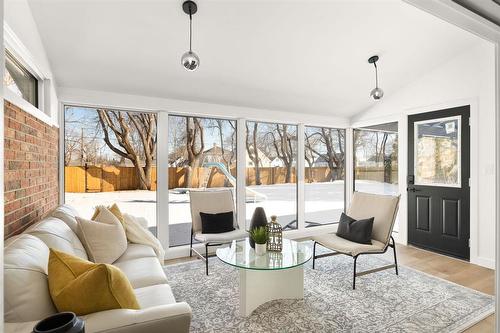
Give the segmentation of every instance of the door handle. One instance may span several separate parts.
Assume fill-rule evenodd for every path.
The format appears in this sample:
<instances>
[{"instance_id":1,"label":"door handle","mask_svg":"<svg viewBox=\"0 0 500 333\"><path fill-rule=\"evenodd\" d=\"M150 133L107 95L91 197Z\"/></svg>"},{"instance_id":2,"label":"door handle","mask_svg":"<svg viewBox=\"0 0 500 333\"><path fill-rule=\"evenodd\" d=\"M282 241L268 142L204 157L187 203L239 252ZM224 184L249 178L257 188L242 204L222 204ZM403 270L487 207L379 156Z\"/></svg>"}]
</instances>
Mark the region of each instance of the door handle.
<instances>
[{"instance_id":1,"label":"door handle","mask_svg":"<svg viewBox=\"0 0 500 333\"><path fill-rule=\"evenodd\" d=\"M415 192L422 191L415 188L407 188L407 191L410 192Z\"/></svg>"}]
</instances>

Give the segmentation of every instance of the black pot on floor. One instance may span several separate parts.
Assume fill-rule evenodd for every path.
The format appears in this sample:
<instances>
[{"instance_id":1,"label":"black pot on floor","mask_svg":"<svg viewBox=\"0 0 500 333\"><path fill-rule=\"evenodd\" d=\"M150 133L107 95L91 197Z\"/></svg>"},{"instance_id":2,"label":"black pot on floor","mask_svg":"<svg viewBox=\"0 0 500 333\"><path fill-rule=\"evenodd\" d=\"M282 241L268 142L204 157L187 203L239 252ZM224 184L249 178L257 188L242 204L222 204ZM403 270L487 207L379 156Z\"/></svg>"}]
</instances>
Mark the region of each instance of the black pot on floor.
<instances>
[{"instance_id":1,"label":"black pot on floor","mask_svg":"<svg viewBox=\"0 0 500 333\"><path fill-rule=\"evenodd\" d=\"M61 312L48 317L37 323L33 330L33 333L85 333L85 324L83 320L79 318L72 312Z\"/></svg>"},{"instance_id":2,"label":"black pot on floor","mask_svg":"<svg viewBox=\"0 0 500 333\"><path fill-rule=\"evenodd\" d=\"M250 230L251 230L257 227L266 226L268 222L266 214L263 208L261 207L257 207L254 212L251 219L250 226ZM255 243L250 237L250 244L252 248L255 248Z\"/></svg>"}]
</instances>

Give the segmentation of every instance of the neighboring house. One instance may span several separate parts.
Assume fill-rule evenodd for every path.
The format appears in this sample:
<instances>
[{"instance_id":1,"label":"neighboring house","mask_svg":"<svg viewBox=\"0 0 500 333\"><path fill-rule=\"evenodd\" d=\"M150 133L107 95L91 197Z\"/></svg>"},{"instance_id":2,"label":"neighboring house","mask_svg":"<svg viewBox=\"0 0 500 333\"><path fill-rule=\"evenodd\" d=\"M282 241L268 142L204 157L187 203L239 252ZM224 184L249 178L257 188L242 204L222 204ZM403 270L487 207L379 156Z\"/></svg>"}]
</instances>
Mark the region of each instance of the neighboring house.
<instances>
[{"instance_id":1,"label":"neighboring house","mask_svg":"<svg viewBox=\"0 0 500 333\"><path fill-rule=\"evenodd\" d=\"M225 148L223 155L222 148L214 144L213 147L204 151L202 158L200 162L200 166L206 163L222 163L225 165L230 160L234 166L236 163L236 154L233 155L232 150Z\"/></svg>"},{"instance_id":2,"label":"neighboring house","mask_svg":"<svg viewBox=\"0 0 500 333\"><path fill-rule=\"evenodd\" d=\"M259 166L262 167L270 167L271 165L271 160L262 150L258 149L259 162ZM253 167L255 166L253 161L249 156L248 151L246 151L246 167ZM253 149L253 146L251 146L250 149Z\"/></svg>"},{"instance_id":3,"label":"neighboring house","mask_svg":"<svg viewBox=\"0 0 500 333\"><path fill-rule=\"evenodd\" d=\"M200 162L200 166L206 163L223 163L224 165L231 160L232 150L228 149L224 149L224 155L222 152L222 148L215 144L210 148L205 150L202 155ZM178 149L169 155L169 166L184 167L188 165L187 153L185 147L179 147ZM232 156L232 163L234 167L236 163L236 156Z\"/></svg>"},{"instance_id":4,"label":"neighboring house","mask_svg":"<svg viewBox=\"0 0 500 333\"><path fill-rule=\"evenodd\" d=\"M178 147L172 152L168 155L169 166L174 167L183 167L187 165L187 157L186 148L183 146L179 147Z\"/></svg>"},{"instance_id":5,"label":"neighboring house","mask_svg":"<svg viewBox=\"0 0 500 333\"><path fill-rule=\"evenodd\" d=\"M326 167L330 166L328 164L327 158L326 160L323 156L319 156L313 163L313 167Z\"/></svg>"},{"instance_id":6,"label":"neighboring house","mask_svg":"<svg viewBox=\"0 0 500 333\"><path fill-rule=\"evenodd\" d=\"M285 167L285 166L283 162L280 158L276 157L275 158L271 160L270 165L270 167Z\"/></svg>"}]
</instances>

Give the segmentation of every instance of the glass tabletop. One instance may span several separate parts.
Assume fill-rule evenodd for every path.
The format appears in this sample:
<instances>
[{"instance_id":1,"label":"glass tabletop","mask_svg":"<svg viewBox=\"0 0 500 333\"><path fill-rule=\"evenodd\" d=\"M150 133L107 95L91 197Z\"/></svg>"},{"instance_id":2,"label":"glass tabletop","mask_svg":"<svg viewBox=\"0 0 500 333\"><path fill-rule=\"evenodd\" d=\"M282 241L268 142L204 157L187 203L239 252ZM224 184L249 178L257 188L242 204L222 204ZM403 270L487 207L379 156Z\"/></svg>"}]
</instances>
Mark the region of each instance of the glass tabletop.
<instances>
[{"instance_id":1,"label":"glass tabletop","mask_svg":"<svg viewBox=\"0 0 500 333\"><path fill-rule=\"evenodd\" d=\"M239 268L259 270L275 270L292 268L304 264L312 258L312 250L310 242L298 242L287 239L283 239L283 248L282 252L271 252L267 251L266 254L260 256L256 255L255 250L250 246L249 239L233 241L230 246L217 249L216 253L218 258L222 261L228 264Z\"/></svg>"}]
</instances>

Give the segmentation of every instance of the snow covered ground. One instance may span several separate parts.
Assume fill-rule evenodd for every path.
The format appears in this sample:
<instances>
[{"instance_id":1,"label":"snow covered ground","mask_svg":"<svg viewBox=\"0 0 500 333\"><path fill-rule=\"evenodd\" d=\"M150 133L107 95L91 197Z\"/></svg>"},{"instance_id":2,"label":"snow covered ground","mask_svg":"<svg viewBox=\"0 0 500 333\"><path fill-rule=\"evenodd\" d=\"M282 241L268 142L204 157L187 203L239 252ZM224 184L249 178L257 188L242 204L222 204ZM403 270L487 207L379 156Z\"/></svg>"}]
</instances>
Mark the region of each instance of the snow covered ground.
<instances>
[{"instance_id":1,"label":"snow covered ground","mask_svg":"<svg viewBox=\"0 0 500 333\"><path fill-rule=\"evenodd\" d=\"M116 202L121 210L133 215L145 217L151 226L156 226L156 192L152 191L135 190L133 191L124 191L93 193L66 193L65 202L76 207L82 216L90 218L94 211L94 207L98 205L109 205ZM337 222L340 214L344 209L344 185L342 180L330 183L314 183L305 185L305 199L306 221L323 224ZM247 222L251 217L255 208L260 206L264 208L268 216L277 215L280 223L284 225L296 219L296 184L248 186L252 189L267 196L267 200L256 202L247 202L246 214ZM169 224L190 223L191 219L188 193L169 191ZM398 186L371 181L356 181L356 190L375 193L388 194L398 193Z\"/></svg>"}]
</instances>

